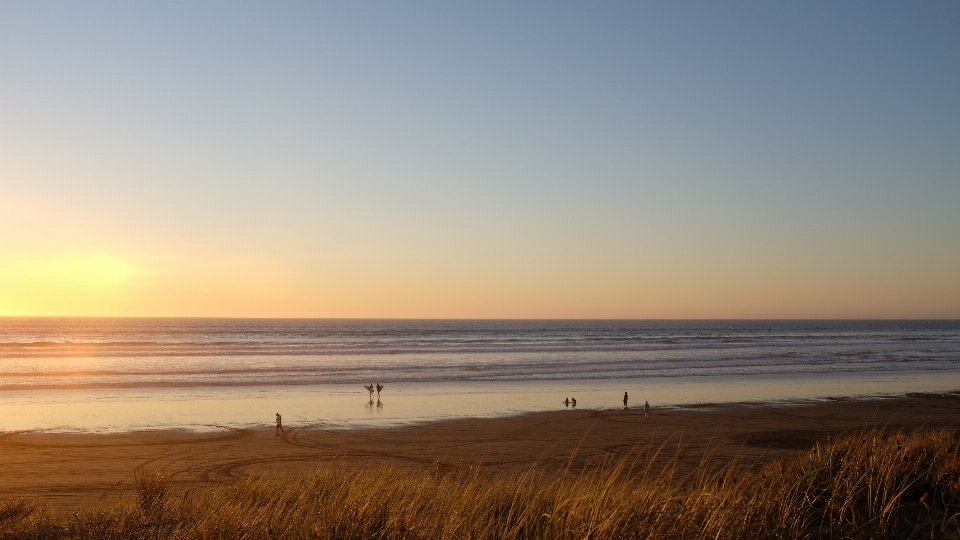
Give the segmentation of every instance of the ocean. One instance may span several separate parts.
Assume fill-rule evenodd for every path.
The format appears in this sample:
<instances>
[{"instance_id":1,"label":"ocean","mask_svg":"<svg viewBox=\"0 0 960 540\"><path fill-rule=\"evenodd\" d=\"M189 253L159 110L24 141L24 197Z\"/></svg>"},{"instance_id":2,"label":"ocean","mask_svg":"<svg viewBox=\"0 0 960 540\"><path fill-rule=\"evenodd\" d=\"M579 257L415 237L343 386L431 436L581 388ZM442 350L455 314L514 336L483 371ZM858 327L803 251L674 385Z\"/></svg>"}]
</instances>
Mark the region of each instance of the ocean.
<instances>
[{"instance_id":1,"label":"ocean","mask_svg":"<svg viewBox=\"0 0 960 540\"><path fill-rule=\"evenodd\" d=\"M765 402L957 391L960 387L960 321L583 321L339 320L0 318L0 408L9 413L0 418L0 430L111 431L141 429L214 429L265 425L281 407L292 421L341 428L399 424L468 416L490 416L556 409L566 397L578 397L579 408L620 407L624 390L660 406L746 401ZM386 387L378 402L370 398L363 385L380 382Z\"/></svg>"}]
</instances>

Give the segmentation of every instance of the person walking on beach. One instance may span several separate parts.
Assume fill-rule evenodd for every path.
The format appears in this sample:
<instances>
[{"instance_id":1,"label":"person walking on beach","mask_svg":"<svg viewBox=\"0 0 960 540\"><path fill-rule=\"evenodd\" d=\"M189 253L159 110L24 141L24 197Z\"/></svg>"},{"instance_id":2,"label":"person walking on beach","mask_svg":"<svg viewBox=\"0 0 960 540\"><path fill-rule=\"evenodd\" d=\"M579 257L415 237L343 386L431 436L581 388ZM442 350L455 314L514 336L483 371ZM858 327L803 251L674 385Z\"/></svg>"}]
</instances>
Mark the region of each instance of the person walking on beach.
<instances>
[{"instance_id":1,"label":"person walking on beach","mask_svg":"<svg viewBox=\"0 0 960 540\"><path fill-rule=\"evenodd\" d=\"M276 413L276 430L275 428L276 433L275 433L278 437L282 432L285 436L285 432L282 423L281 415L278 413Z\"/></svg>"},{"instance_id":2,"label":"person walking on beach","mask_svg":"<svg viewBox=\"0 0 960 540\"><path fill-rule=\"evenodd\" d=\"M577 405L576 399L575 398L571 398L573 408L574 406L574 409Z\"/></svg>"},{"instance_id":3,"label":"person walking on beach","mask_svg":"<svg viewBox=\"0 0 960 540\"><path fill-rule=\"evenodd\" d=\"M566 398L564 402L565 406L568 407L570 402L569 398Z\"/></svg>"},{"instance_id":4,"label":"person walking on beach","mask_svg":"<svg viewBox=\"0 0 960 540\"><path fill-rule=\"evenodd\" d=\"M644 412L645 418L646 420L649 416L650 408L648 401L645 401L644 408Z\"/></svg>"},{"instance_id":5,"label":"person walking on beach","mask_svg":"<svg viewBox=\"0 0 960 540\"><path fill-rule=\"evenodd\" d=\"M623 403L624 409L627 409L628 407L628 393L626 392L625 391L623 399Z\"/></svg>"},{"instance_id":6,"label":"person walking on beach","mask_svg":"<svg viewBox=\"0 0 960 540\"><path fill-rule=\"evenodd\" d=\"M385 387L379 383L377 383L376 386L377 396L379 400L381 390Z\"/></svg>"}]
</instances>

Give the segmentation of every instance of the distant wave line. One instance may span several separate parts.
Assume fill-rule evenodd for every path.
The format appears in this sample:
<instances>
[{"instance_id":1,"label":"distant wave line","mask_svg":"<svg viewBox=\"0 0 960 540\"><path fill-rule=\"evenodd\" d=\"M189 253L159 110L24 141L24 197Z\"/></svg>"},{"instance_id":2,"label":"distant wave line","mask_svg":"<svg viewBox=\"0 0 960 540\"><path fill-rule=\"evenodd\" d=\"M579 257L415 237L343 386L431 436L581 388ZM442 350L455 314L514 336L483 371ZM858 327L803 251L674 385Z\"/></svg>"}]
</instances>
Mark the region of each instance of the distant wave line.
<instances>
[{"instance_id":1,"label":"distant wave line","mask_svg":"<svg viewBox=\"0 0 960 540\"><path fill-rule=\"evenodd\" d=\"M753 373L775 373L792 366L838 367L843 371L861 371L889 365L908 363L924 363L955 364L955 362L914 357L893 359L881 358L851 360L847 357L828 357L797 359L791 356L768 357L771 362L759 363L755 362L745 363L739 358L709 361L698 359L679 360L663 359L642 361L634 360L582 362L531 362L504 364L431 364L412 366L405 364L368 366L286 366L216 369L132 370L60 370L0 372L0 380L19 378L32 379L112 377L123 378L150 377L221 377L233 375L251 375L263 377L298 375L341 378L374 371L394 379L403 379L406 373L435 374L428 379L442 380L464 376L503 377L518 380L523 380L541 375L566 375L570 377L588 375L592 373L613 373L658 374L696 370L702 372L747 370ZM418 380L425 377L413 377Z\"/></svg>"},{"instance_id":2,"label":"distant wave line","mask_svg":"<svg viewBox=\"0 0 960 540\"><path fill-rule=\"evenodd\" d=\"M286 378L211 380L165 380L66 382L45 384L15 383L0 383L0 391L51 390L114 388L237 387L276 386L300 386L324 384L351 385L369 380L368 376L345 378ZM565 377L552 373L545 373L520 379L509 376L464 376L440 378L422 377L393 377L390 381L403 383L456 381L467 382L521 382L525 380L547 381L552 380L590 380L614 378L635 375L622 372L611 371L600 373L579 374L575 377ZM696 379L702 377L729 375L788 375L796 372L785 370L773 370L769 371L744 373L727 371L692 373L688 372L645 374L636 374L644 377ZM869 371L882 372L898 372L896 369L815 369L802 371L804 374L851 373L860 373ZM950 367L928 367L916 369L912 371L948 371L956 368ZM371 369L370 375L377 373Z\"/></svg>"},{"instance_id":3,"label":"distant wave line","mask_svg":"<svg viewBox=\"0 0 960 540\"><path fill-rule=\"evenodd\" d=\"M546 346L542 344L499 346L428 345L416 346L391 345L369 346L347 345L342 346L288 345L281 346L218 344L213 346L172 344L145 347L108 345L62 346L48 346L0 347L0 358L75 358L110 357L122 358L135 357L232 356L335 356L370 355L439 354L528 353L654 352L659 351L718 351L742 348L757 349L799 349L808 348L812 345L793 342L774 343L763 342L716 343L707 347L701 344L655 342L644 344L598 346L594 344ZM815 345L844 354L852 350L864 351L869 349L858 349L856 341L842 344L828 343Z\"/></svg>"}]
</instances>

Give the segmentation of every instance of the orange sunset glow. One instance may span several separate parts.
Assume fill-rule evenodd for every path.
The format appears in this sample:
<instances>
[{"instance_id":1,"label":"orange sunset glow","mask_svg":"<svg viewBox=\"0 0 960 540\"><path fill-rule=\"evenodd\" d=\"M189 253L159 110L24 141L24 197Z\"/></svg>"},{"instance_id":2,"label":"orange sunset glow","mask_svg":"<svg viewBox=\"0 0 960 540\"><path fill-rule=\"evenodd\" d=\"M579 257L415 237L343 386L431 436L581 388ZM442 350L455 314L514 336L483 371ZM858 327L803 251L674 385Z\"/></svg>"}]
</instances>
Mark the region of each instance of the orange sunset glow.
<instances>
[{"instance_id":1,"label":"orange sunset glow","mask_svg":"<svg viewBox=\"0 0 960 540\"><path fill-rule=\"evenodd\" d=\"M439 318L960 318L960 187L956 96L960 79L949 58L951 36L900 27L902 40L867 50L846 43L810 42L790 32L791 16L771 14L784 31L764 30L723 14L671 15L678 39L660 37L655 17L592 24L557 13L545 26L532 11L473 20L454 10L398 19L337 8L319 31L280 11L221 20L210 6L190 8L191 16L147 24L157 7L100 17L78 9L38 13L24 5L0 14L0 131L0 315ZM15 21L35 19L70 31L38 35ZM440 33L401 32L404 20ZM438 30L459 27L456 37ZM110 24L113 15L131 24Z\"/></svg>"}]
</instances>

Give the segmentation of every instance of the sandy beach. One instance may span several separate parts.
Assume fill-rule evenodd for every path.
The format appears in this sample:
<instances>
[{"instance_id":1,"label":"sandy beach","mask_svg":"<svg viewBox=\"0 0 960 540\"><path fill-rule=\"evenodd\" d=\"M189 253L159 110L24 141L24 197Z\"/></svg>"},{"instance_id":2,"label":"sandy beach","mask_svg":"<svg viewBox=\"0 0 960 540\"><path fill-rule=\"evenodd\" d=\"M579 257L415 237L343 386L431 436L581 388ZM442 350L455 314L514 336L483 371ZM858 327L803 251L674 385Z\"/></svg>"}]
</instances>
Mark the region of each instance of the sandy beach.
<instances>
[{"instance_id":1,"label":"sandy beach","mask_svg":"<svg viewBox=\"0 0 960 540\"><path fill-rule=\"evenodd\" d=\"M909 430L920 428L960 428L960 394L929 394L887 399L843 400L785 405L747 404L656 409L647 420L640 409L562 410L505 417L440 421L404 427L340 430L290 424L283 436L275 436L273 427L204 433L164 431L111 434L64 434L33 432L10 432L0 435L0 496L43 497L51 510L64 511L109 501L131 492L136 470L163 470L174 479L175 489L197 491L230 484L245 476L300 475L338 460L350 465L392 465L402 467L468 467L479 463L490 472L518 472L535 465L551 471L566 466L575 450L574 465L637 449L663 447L669 456L681 447L681 464L695 465L709 448L712 458L722 462L735 455L756 463L793 455L812 446L817 440L867 426Z\"/></svg>"}]
</instances>

